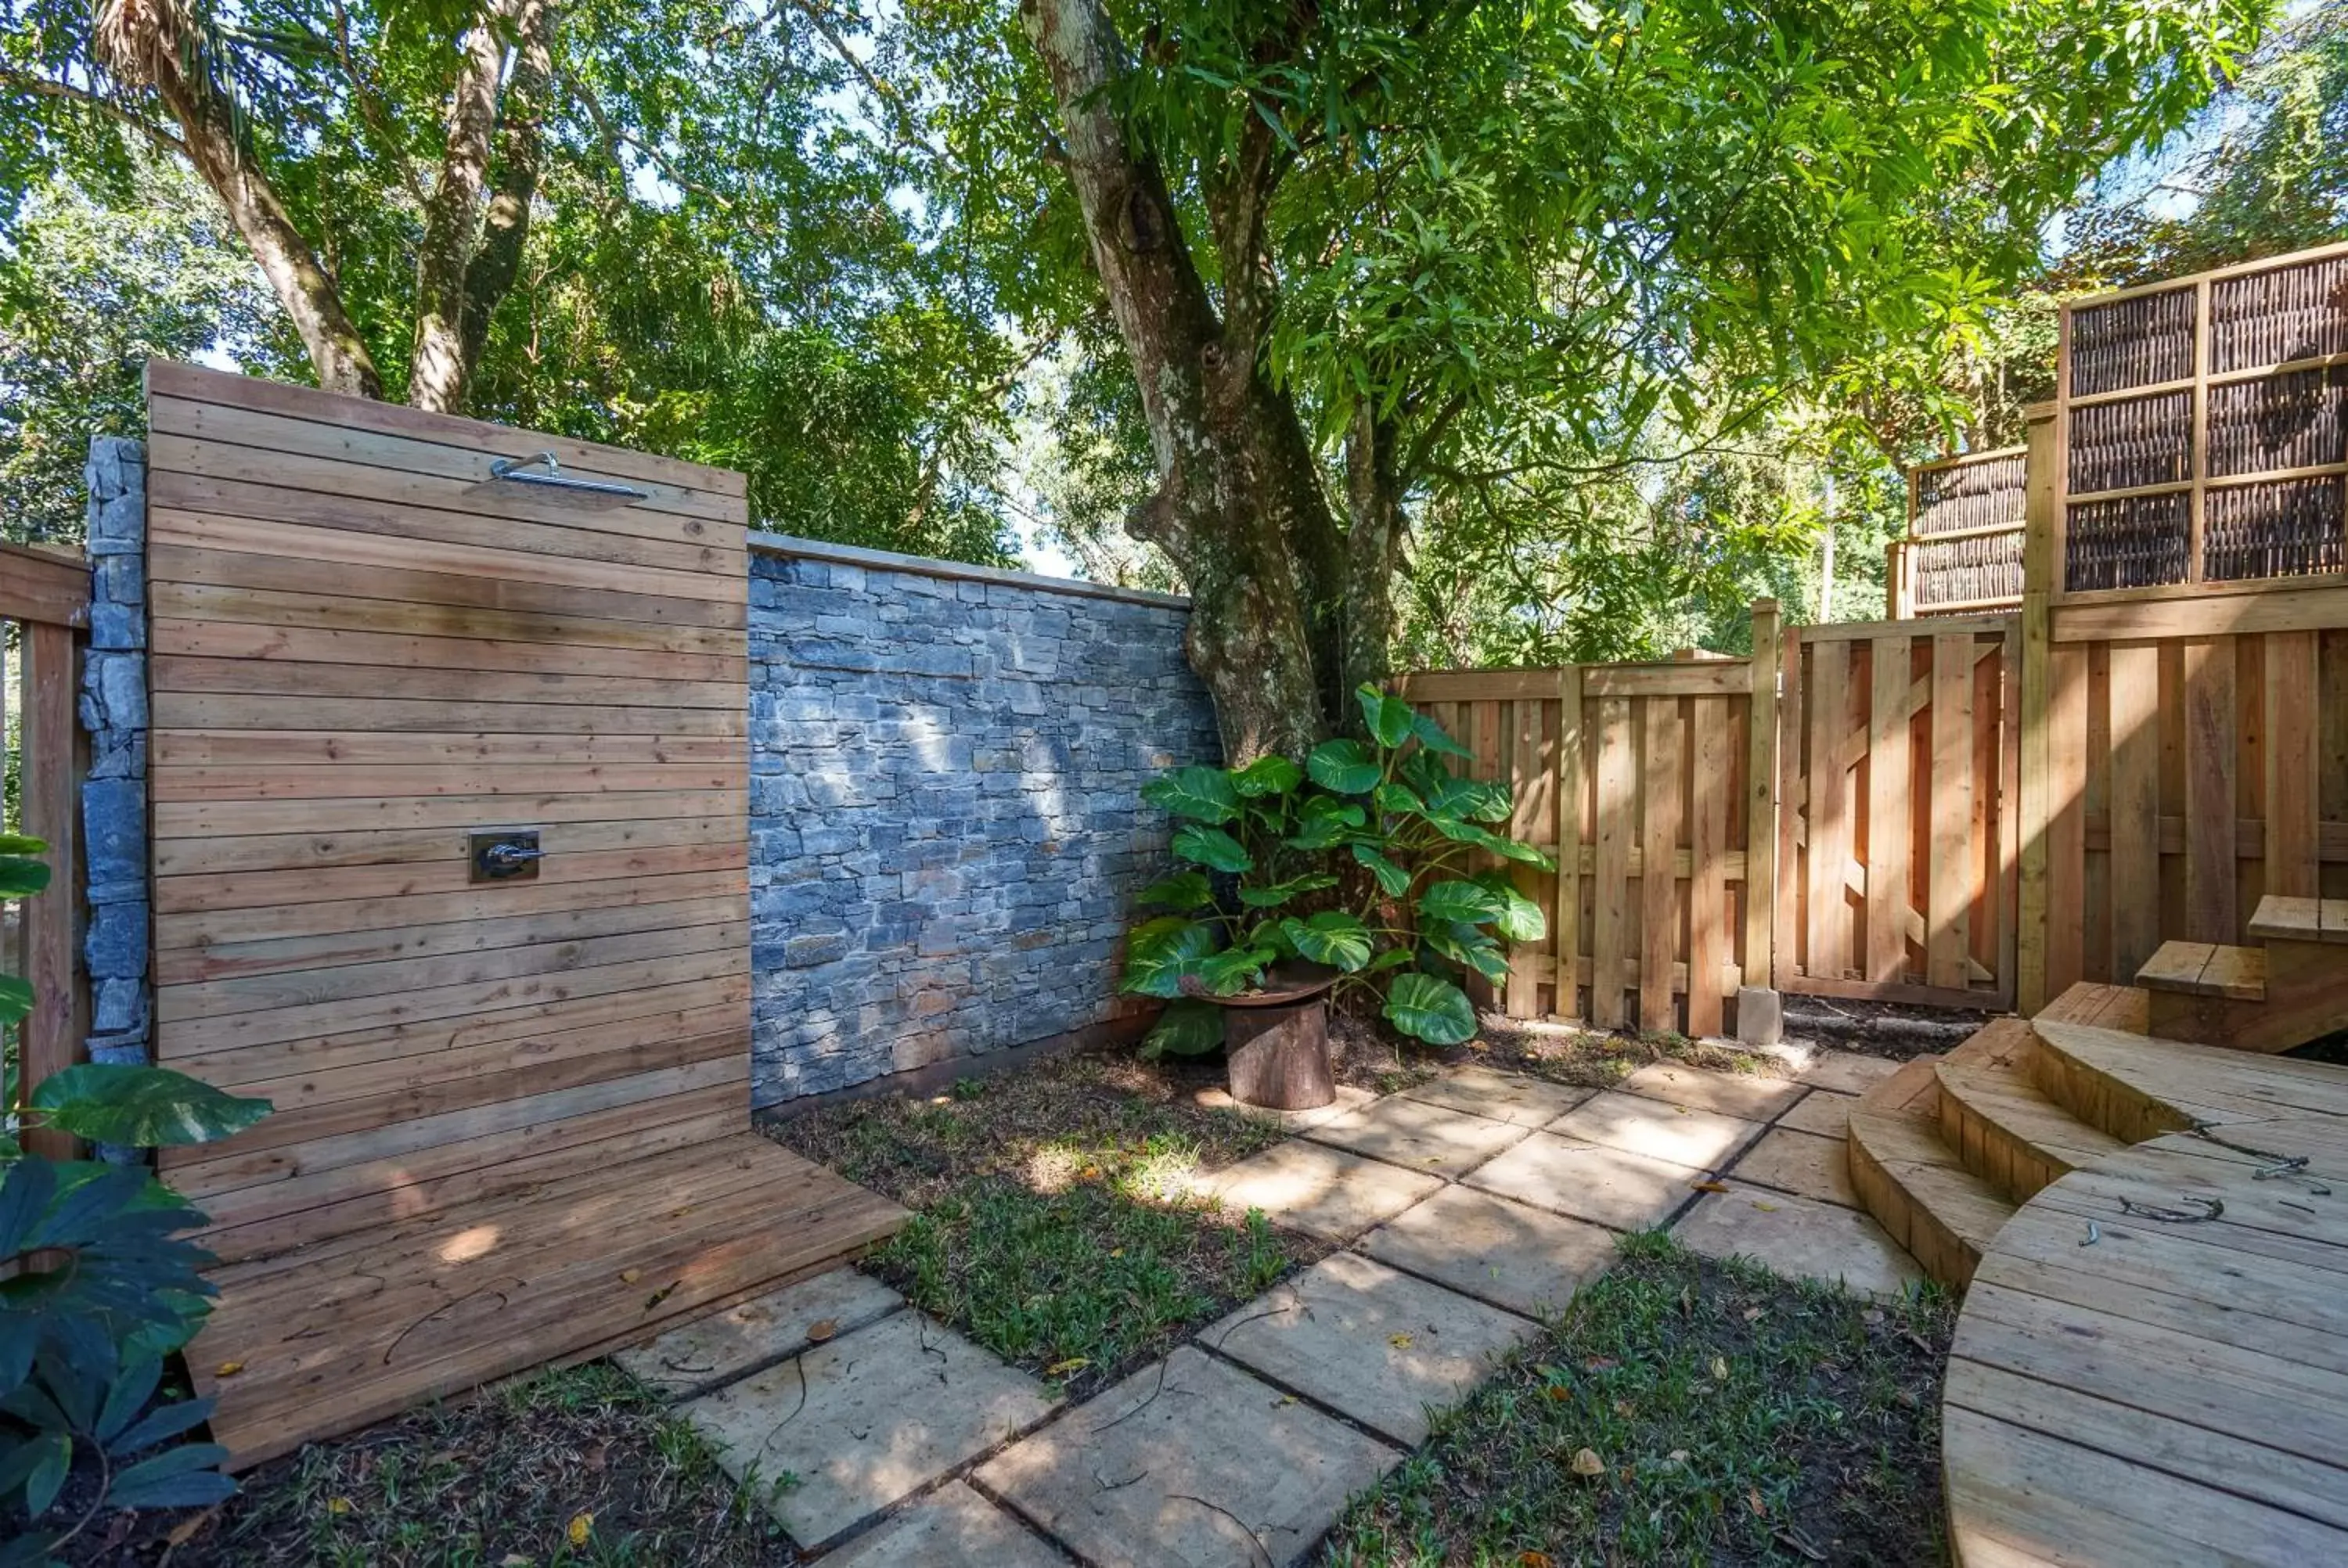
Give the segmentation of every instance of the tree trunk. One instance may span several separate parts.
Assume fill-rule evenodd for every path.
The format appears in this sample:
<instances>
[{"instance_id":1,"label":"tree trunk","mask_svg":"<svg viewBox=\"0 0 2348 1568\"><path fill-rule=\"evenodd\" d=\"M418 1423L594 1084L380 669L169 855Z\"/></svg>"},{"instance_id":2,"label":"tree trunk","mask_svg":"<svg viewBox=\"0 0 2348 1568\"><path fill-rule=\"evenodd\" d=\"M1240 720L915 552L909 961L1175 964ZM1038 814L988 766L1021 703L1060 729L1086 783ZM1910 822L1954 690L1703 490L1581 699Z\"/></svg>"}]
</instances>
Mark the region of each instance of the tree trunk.
<instances>
[{"instance_id":1,"label":"tree trunk","mask_svg":"<svg viewBox=\"0 0 2348 1568\"><path fill-rule=\"evenodd\" d=\"M486 183L506 48L502 30L510 16L508 0L490 0L479 10L468 33L447 112L445 146L440 169L423 212L424 225L417 250L416 323L409 374L408 401L417 408L453 413L461 407L467 370L463 352L468 264L473 253L482 191Z\"/></svg>"},{"instance_id":2,"label":"tree trunk","mask_svg":"<svg viewBox=\"0 0 2348 1568\"><path fill-rule=\"evenodd\" d=\"M151 85L179 127L188 160L217 197L298 333L324 390L374 398L381 395L380 377L366 343L342 306L336 286L243 142L235 108L213 76L195 19L175 0L103 0L96 11L93 44L98 57L127 84Z\"/></svg>"},{"instance_id":3,"label":"tree trunk","mask_svg":"<svg viewBox=\"0 0 2348 1568\"><path fill-rule=\"evenodd\" d=\"M1249 309L1220 320L1193 263L1159 169L1128 137L1108 103L1122 69L1117 41L1097 0L1022 0L1022 19L1050 78L1066 136L1066 162L1108 303L1132 361L1157 462L1158 489L1128 519L1128 531L1162 548L1188 579L1193 601L1186 651L1215 702L1228 764L1237 766L1272 751L1300 759L1327 733L1337 711L1342 546L1294 405L1262 375L1258 350L1263 318L1246 280L1254 275L1253 239L1269 186L1268 160L1241 156L1217 194L1230 296Z\"/></svg>"},{"instance_id":4,"label":"tree trunk","mask_svg":"<svg viewBox=\"0 0 2348 1568\"><path fill-rule=\"evenodd\" d=\"M515 18L515 54L504 92L496 151L496 181L486 212L480 241L467 270L461 352L463 373L468 384L480 360L491 318L519 277L543 150L543 123L552 82L551 48L556 13L552 0L520 0Z\"/></svg>"},{"instance_id":5,"label":"tree trunk","mask_svg":"<svg viewBox=\"0 0 2348 1568\"><path fill-rule=\"evenodd\" d=\"M1395 457L1394 430L1365 403L1356 413L1346 444L1346 475L1350 523L1344 597L1343 648L1344 688L1349 692L1365 683L1382 683L1389 672L1394 624L1392 589L1405 528Z\"/></svg>"}]
</instances>

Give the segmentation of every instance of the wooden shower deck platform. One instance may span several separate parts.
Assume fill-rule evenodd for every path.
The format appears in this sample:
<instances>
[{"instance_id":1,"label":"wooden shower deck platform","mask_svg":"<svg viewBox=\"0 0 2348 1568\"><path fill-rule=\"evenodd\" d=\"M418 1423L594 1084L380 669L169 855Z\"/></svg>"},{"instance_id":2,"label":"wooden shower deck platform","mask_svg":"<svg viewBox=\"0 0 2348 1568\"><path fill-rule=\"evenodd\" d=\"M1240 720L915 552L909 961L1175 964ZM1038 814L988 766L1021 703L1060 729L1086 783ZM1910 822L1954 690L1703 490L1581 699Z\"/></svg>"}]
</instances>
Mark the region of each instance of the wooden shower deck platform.
<instances>
[{"instance_id":1,"label":"wooden shower deck platform","mask_svg":"<svg viewBox=\"0 0 2348 1568\"><path fill-rule=\"evenodd\" d=\"M660 1154L571 1175L227 1266L211 1275L221 1298L189 1357L200 1392L220 1399L211 1425L239 1469L396 1414L417 1403L543 1364L580 1361L646 1337L673 1324L839 1266L897 1230L909 1216L897 1205L746 1130Z\"/></svg>"},{"instance_id":2,"label":"wooden shower deck platform","mask_svg":"<svg viewBox=\"0 0 2348 1568\"><path fill-rule=\"evenodd\" d=\"M1960 1318L1944 1392L1943 1454L1954 1547L1965 1568L2047 1563L2111 1566L2197 1563L2289 1565L2348 1562L2348 1070L2162 1041L2113 1030L2055 1024L2049 1042L2115 1118L2132 1113L2175 1127L2199 1122L2235 1149L2193 1132L2167 1131L2054 1180L2021 1206L1984 1250ZM2271 1156L2305 1157L2304 1169L2280 1173Z\"/></svg>"}]
</instances>

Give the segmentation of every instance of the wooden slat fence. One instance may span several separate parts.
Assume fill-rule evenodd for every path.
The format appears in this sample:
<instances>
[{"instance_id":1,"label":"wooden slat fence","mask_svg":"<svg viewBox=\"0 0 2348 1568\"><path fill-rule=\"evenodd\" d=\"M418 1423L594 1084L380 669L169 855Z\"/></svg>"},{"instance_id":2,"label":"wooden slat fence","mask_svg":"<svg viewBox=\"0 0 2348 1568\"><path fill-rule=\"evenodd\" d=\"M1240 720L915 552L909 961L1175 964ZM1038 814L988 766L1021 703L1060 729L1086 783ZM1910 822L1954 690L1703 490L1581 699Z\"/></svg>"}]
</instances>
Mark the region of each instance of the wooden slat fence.
<instances>
[{"instance_id":1,"label":"wooden slat fence","mask_svg":"<svg viewBox=\"0 0 2348 1568\"><path fill-rule=\"evenodd\" d=\"M2018 607L2024 587L2022 562L2025 487L2024 448L2017 447L1945 457L1907 470L1907 535L1887 546L1887 614L1890 620L1906 620L1921 615L1976 612Z\"/></svg>"},{"instance_id":2,"label":"wooden slat fence","mask_svg":"<svg viewBox=\"0 0 2348 1568\"><path fill-rule=\"evenodd\" d=\"M1779 880L1775 974L1777 989L1816 994L1962 1006L2007 1007L2013 998L2015 932L2011 911L2018 868L2014 794L2017 777L2019 616L2003 615L1796 629L1786 636L1780 742Z\"/></svg>"},{"instance_id":3,"label":"wooden slat fence","mask_svg":"<svg viewBox=\"0 0 2348 1568\"><path fill-rule=\"evenodd\" d=\"M1519 886L1550 914L1548 940L1517 947L1499 1003L1511 1017L1580 1016L1603 1025L1715 1035L1734 1023L1734 999L1756 952L1766 971L1770 901L1746 897L1756 877L1765 887L1775 850L1764 801L1756 869L1753 779L1771 776L1774 692L1756 696L1754 660L1694 658L1661 663L1571 666L1561 669L1429 672L1402 677L1397 689L1476 752L1478 774L1509 780L1518 801L1510 832L1557 856L1555 876L1519 869Z\"/></svg>"},{"instance_id":4,"label":"wooden slat fence","mask_svg":"<svg viewBox=\"0 0 2348 1568\"><path fill-rule=\"evenodd\" d=\"M0 647L17 678L16 696L7 706L15 722L1 736L16 784L16 809L6 828L47 841L50 886L8 910L0 968L28 979L36 992L36 1009L19 1027L20 1092L28 1093L43 1078L78 1061L86 1008L76 964L79 854L76 834L81 744L75 706L79 632L88 624L89 569L80 552L0 544ZM37 1128L26 1140L29 1152L61 1158L74 1153L74 1139Z\"/></svg>"}]
</instances>

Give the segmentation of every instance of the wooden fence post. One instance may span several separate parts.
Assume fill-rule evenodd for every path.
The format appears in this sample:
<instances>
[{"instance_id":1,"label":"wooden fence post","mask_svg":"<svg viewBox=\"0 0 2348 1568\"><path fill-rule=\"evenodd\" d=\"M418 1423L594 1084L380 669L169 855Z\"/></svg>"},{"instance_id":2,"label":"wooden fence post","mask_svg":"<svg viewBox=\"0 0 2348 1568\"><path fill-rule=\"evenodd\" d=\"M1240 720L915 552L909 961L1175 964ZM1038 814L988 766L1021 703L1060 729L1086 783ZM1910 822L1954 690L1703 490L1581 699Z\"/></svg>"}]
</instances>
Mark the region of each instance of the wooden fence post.
<instances>
[{"instance_id":1,"label":"wooden fence post","mask_svg":"<svg viewBox=\"0 0 2348 1568\"><path fill-rule=\"evenodd\" d=\"M1752 607L1753 646L1748 747L1746 820L1746 866L1743 984L1752 987L1773 987L1778 867L1777 791L1779 783L1778 687L1780 669L1780 610L1775 599L1760 599Z\"/></svg>"},{"instance_id":2,"label":"wooden fence post","mask_svg":"<svg viewBox=\"0 0 2348 1568\"><path fill-rule=\"evenodd\" d=\"M2025 525L2020 661L2021 743L2018 827L2020 866L2016 938L2015 1006L2024 1016L2033 1015L2047 1002L2047 946L2051 755L2049 721L2052 597L2056 573L2056 466L2060 459L2053 405L2036 405L2028 411Z\"/></svg>"},{"instance_id":3,"label":"wooden fence post","mask_svg":"<svg viewBox=\"0 0 2348 1568\"><path fill-rule=\"evenodd\" d=\"M44 1078L75 1064L79 1055L75 966L77 885L79 858L75 830L77 796L76 635L72 626L49 620L23 621L21 825L25 833L46 841L51 878L46 890L23 900L25 976L35 991L36 1006L20 1028L19 1094L26 1099ZM71 1159L77 1153L77 1141L67 1133L33 1127L23 1139L27 1153L53 1159Z\"/></svg>"},{"instance_id":4,"label":"wooden fence post","mask_svg":"<svg viewBox=\"0 0 2348 1568\"><path fill-rule=\"evenodd\" d=\"M1582 679L1580 665L1567 665L1559 671L1560 717L1555 760L1558 833L1556 907L1552 922L1555 972L1552 1004L1559 1018L1580 1019L1578 967L1581 929L1581 889L1580 863L1586 792L1582 723Z\"/></svg>"}]
</instances>

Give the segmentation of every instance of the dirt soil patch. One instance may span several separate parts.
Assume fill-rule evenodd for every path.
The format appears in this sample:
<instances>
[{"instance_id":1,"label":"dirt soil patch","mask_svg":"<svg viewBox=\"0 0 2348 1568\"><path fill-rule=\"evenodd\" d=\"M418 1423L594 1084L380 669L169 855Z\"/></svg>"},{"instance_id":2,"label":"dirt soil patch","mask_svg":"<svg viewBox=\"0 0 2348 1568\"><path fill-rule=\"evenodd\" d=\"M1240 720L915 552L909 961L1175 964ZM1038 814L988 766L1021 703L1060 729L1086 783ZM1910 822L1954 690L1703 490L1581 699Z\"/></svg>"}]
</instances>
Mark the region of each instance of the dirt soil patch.
<instances>
[{"instance_id":1,"label":"dirt soil patch","mask_svg":"<svg viewBox=\"0 0 2348 1568\"><path fill-rule=\"evenodd\" d=\"M1220 1086L1220 1064L1149 1064L1124 1056L1084 1055L1050 1060L1015 1073L963 1081L942 1095L887 1096L831 1105L766 1125L778 1142L914 1210L913 1221L860 1265L993 1352L1083 1399L1325 1253L1325 1245L1192 1194L1191 1178L1270 1147L1287 1136L1280 1126L1198 1103L1200 1091Z\"/></svg>"},{"instance_id":2,"label":"dirt soil patch","mask_svg":"<svg viewBox=\"0 0 2348 1568\"><path fill-rule=\"evenodd\" d=\"M67 1547L64 1560L78 1568L169 1563L174 1568L257 1568L287 1563L410 1568L459 1564L543 1568L592 1564L652 1568L720 1568L791 1561L789 1544L723 1472L697 1437L637 1383L606 1361L511 1379L460 1403L426 1408L343 1440L312 1445L244 1476L242 1493L214 1511L118 1514L98 1521Z\"/></svg>"},{"instance_id":3,"label":"dirt soil patch","mask_svg":"<svg viewBox=\"0 0 2348 1568\"><path fill-rule=\"evenodd\" d=\"M1550 1333L1523 1350L1468 1401L1438 1421L1434 1440L1348 1512L1323 1547L1326 1568L1465 1563L1701 1563L1735 1565L1824 1563L1921 1568L1947 1562L1940 1493L1939 1392L1955 1309L1938 1291L1884 1303L1699 1257L1653 1234L1627 1238L1615 1269L1581 1291Z\"/></svg>"}]
</instances>

